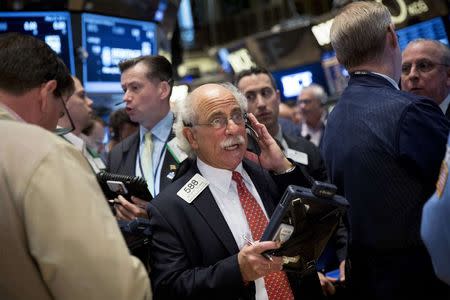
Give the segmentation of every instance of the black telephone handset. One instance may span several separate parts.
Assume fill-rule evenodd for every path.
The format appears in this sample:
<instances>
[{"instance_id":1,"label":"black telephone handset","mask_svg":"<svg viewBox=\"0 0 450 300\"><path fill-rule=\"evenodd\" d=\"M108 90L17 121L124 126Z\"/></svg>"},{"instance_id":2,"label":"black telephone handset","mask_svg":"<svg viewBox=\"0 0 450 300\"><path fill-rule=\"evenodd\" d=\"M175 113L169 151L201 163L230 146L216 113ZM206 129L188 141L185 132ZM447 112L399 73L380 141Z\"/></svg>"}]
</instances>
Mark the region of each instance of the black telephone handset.
<instances>
[{"instance_id":1,"label":"black telephone handset","mask_svg":"<svg viewBox=\"0 0 450 300\"><path fill-rule=\"evenodd\" d=\"M259 156L261 152L258 141L259 140L259 136L257 133L250 124L250 123L247 117L247 114L244 115L245 120L246 134L247 132L248 139L248 143L247 150L254 153Z\"/></svg>"}]
</instances>

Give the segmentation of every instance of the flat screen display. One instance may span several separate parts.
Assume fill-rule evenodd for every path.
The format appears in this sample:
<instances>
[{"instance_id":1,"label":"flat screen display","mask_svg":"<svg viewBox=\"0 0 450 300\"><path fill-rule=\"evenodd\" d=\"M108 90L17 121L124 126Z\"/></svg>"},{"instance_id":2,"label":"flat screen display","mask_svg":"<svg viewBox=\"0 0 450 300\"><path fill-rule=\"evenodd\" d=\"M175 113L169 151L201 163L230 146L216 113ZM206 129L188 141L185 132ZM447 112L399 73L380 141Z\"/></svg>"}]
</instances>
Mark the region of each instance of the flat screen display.
<instances>
[{"instance_id":1,"label":"flat screen display","mask_svg":"<svg viewBox=\"0 0 450 300\"><path fill-rule=\"evenodd\" d=\"M72 41L71 18L69 12L0 12L0 33L11 32L17 32L32 35L46 42L60 57L68 67L72 74L75 74L74 55L74 51Z\"/></svg>"},{"instance_id":2,"label":"flat screen display","mask_svg":"<svg viewBox=\"0 0 450 300\"><path fill-rule=\"evenodd\" d=\"M280 91L281 95L281 99L284 101L295 100L303 88L308 86L313 83L315 83L323 86L326 91L327 89L326 82L324 73L320 62L316 63L283 70L272 72L272 74L275 79L277 86Z\"/></svg>"},{"instance_id":3,"label":"flat screen display","mask_svg":"<svg viewBox=\"0 0 450 300\"><path fill-rule=\"evenodd\" d=\"M441 17L437 17L432 19L399 29L397 32L399 39L400 47L402 51L406 48L407 44L412 40L420 38L437 40L449 46L449 42L444 23Z\"/></svg>"},{"instance_id":4,"label":"flat screen display","mask_svg":"<svg viewBox=\"0 0 450 300\"><path fill-rule=\"evenodd\" d=\"M84 86L87 92L96 93L119 93L123 91L120 85L120 71L118 65L120 61L143 55L157 55L157 39L156 35L157 29L155 24L151 22L86 13L83 13L81 17L82 31L81 40L83 49L86 51L87 57L83 64L83 80Z\"/></svg>"},{"instance_id":5,"label":"flat screen display","mask_svg":"<svg viewBox=\"0 0 450 300\"><path fill-rule=\"evenodd\" d=\"M322 54L322 65L325 75L325 77L330 95L340 95L347 85L348 84L349 74L347 70L338 62L334 51L329 51Z\"/></svg>"}]
</instances>

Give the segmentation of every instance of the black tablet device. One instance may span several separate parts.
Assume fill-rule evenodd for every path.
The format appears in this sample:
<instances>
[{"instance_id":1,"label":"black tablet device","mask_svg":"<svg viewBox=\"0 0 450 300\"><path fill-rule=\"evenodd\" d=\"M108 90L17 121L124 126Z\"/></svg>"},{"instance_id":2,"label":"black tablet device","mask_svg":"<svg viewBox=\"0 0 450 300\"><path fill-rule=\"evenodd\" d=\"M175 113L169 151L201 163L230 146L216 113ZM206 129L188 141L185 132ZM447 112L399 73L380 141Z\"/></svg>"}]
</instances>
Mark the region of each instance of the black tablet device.
<instances>
[{"instance_id":1,"label":"black tablet device","mask_svg":"<svg viewBox=\"0 0 450 300\"><path fill-rule=\"evenodd\" d=\"M334 232L342 217L349 205L345 198L337 195L329 197L319 197L313 194L311 190L299 186L289 185L274 212L262 236L261 241L280 241L282 245L279 249L271 250L265 253L283 257L285 271L303 272L316 262L331 236Z\"/></svg>"},{"instance_id":2,"label":"black tablet device","mask_svg":"<svg viewBox=\"0 0 450 300\"><path fill-rule=\"evenodd\" d=\"M101 172L97 174L97 179L101 187L104 194L107 199L115 199L118 195L122 195L129 200L131 196L137 197L143 200L149 201L153 198L147 187L147 184L144 178L136 176L129 176L116 174L105 172Z\"/></svg>"}]
</instances>

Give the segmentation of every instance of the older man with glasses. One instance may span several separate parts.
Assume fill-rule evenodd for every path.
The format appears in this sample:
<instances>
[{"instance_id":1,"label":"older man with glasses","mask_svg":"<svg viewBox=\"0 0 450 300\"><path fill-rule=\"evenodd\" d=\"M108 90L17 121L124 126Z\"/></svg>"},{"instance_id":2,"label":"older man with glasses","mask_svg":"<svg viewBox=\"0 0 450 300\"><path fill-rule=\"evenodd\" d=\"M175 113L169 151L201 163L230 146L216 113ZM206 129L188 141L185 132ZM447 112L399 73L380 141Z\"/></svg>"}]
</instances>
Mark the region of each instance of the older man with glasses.
<instances>
[{"instance_id":1,"label":"older man with glasses","mask_svg":"<svg viewBox=\"0 0 450 300\"><path fill-rule=\"evenodd\" d=\"M402 54L402 67L401 84L402 90L430 98L439 106L448 119L450 117L450 111L449 107L450 99L450 50L448 46L436 40L418 39L409 43Z\"/></svg>"},{"instance_id":2,"label":"older man with glasses","mask_svg":"<svg viewBox=\"0 0 450 300\"><path fill-rule=\"evenodd\" d=\"M151 250L151 276L154 280L155 296L161 299L292 299L320 299L322 292L319 284L301 289L298 276L280 271L282 264L281 257L274 257L270 260L261 255L264 251L279 247L275 242L258 242L274 208L288 184L308 185L308 179L303 176L299 166L286 159L280 148L264 126L250 113L248 121L259 136L258 143L260 147L259 165L245 158L247 151L247 139L244 115L247 109L247 99L232 85L206 84L195 89L177 109L176 134L182 149L190 154L191 159L185 161L181 167L179 177L171 186L160 193L148 206L152 231Z\"/></svg>"}]
</instances>

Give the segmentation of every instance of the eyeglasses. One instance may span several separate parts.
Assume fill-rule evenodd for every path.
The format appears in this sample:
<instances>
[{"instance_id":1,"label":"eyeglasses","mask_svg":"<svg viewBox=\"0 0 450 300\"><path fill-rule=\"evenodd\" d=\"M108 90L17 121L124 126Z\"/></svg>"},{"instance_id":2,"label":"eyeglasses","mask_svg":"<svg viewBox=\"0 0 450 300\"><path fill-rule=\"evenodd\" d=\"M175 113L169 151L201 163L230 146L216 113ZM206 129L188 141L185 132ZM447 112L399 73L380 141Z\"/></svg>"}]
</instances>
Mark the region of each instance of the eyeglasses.
<instances>
[{"instance_id":1,"label":"eyeglasses","mask_svg":"<svg viewBox=\"0 0 450 300\"><path fill-rule=\"evenodd\" d=\"M426 73L432 71L437 65L450 66L447 64L437 63L426 59L422 59L424 60L419 60L415 62L415 66L416 70L420 73ZM403 75L409 75L411 71L412 65L411 63L404 63L403 65L402 63L401 71Z\"/></svg>"},{"instance_id":2,"label":"eyeglasses","mask_svg":"<svg viewBox=\"0 0 450 300\"><path fill-rule=\"evenodd\" d=\"M210 122L206 123L202 123L191 125L193 124L186 124L184 125L188 127L197 126L207 126L211 127L215 129L222 129L226 127L227 127L229 120L232 120L236 125L240 125L244 123L246 119L246 114L244 114L240 111L234 111L236 112L232 112L230 118L225 115L220 115L213 118Z\"/></svg>"},{"instance_id":3,"label":"eyeglasses","mask_svg":"<svg viewBox=\"0 0 450 300\"><path fill-rule=\"evenodd\" d=\"M69 119L70 127L68 128L61 127L57 127L54 132L59 136L61 136L69 133L75 130L75 126L71 117L67 109L65 102L62 97L59 97L62 103L64 111L64 114L67 115L68 119Z\"/></svg>"}]
</instances>

